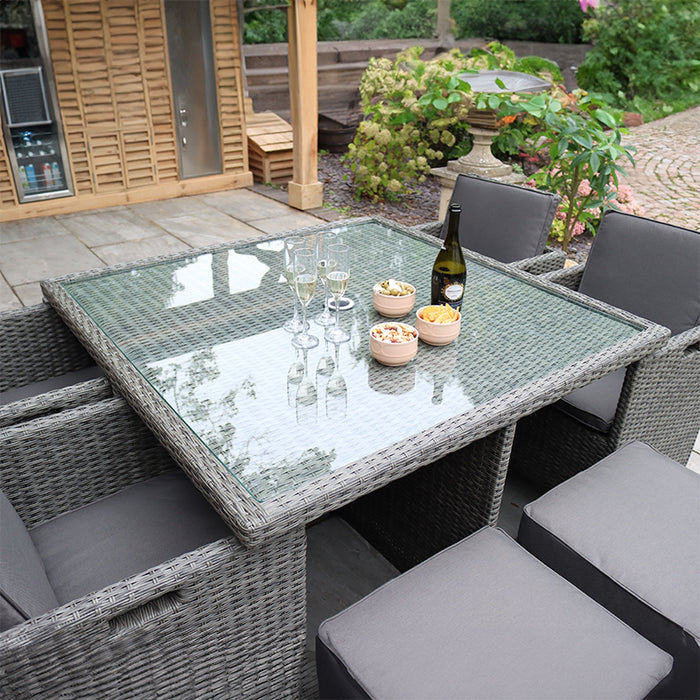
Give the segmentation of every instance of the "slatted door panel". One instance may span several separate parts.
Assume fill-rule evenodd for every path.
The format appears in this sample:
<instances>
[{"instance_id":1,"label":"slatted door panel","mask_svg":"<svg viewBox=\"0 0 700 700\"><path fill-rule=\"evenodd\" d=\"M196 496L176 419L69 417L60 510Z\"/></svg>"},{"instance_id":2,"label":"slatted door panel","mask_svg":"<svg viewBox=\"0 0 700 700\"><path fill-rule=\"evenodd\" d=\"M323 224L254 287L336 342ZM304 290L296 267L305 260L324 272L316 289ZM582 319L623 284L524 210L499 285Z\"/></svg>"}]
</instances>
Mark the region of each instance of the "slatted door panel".
<instances>
[{"instance_id":1,"label":"slatted door panel","mask_svg":"<svg viewBox=\"0 0 700 700\"><path fill-rule=\"evenodd\" d=\"M211 5L214 56L218 95L223 167L224 172L240 172L247 169L247 146L244 142L243 133L243 92L241 82L241 56L235 0L212 0Z\"/></svg>"},{"instance_id":2,"label":"slatted door panel","mask_svg":"<svg viewBox=\"0 0 700 700\"><path fill-rule=\"evenodd\" d=\"M166 36L161 0L141 0L138 4L140 27L141 67L145 84L155 162L156 175L159 182L174 182L178 180L178 157L174 125L170 79L167 65Z\"/></svg>"},{"instance_id":3,"label":"slatted door panel","mask_svg":"<svg viewBox=\"0 0 700 700\"><path fill-rule=\"evenodd\" d=\"M78 0L43 0L59 96L76 184L76 194L111 193L178 180L177 158L164 37L164 20L159 0L105 0L85 2Z\"/></svg>"},{"instance_id":4,"label":"slatted door panel","mask_svg":"<svg viewBox=\"0 0 700 700\"><path fill-rule=\"evenodd\" d=\"M72 32L70 32L64 4L64 0L43 0L42 4L48 35L56 88L58 96L71 169L76 195L92 194L94 190L85 126L82 97L78 89L78 75L76 59L72 52Z\"/></svg>"}]
</instances>

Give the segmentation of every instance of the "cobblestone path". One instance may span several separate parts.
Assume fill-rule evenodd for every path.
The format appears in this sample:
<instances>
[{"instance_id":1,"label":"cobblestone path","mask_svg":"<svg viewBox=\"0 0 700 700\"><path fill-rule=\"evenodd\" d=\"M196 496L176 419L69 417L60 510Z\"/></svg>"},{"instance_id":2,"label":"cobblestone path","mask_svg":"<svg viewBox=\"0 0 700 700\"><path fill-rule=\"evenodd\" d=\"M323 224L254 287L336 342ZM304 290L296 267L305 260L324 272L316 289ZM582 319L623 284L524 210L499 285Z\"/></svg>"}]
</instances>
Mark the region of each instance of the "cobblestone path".
<instances>
[{"instance_id":1,"label":"cobblestone path","mask_svg":"<svg viewBox=\"0 0 700 700\"><path fill-rule=\"evenodd\" d=\"M637 201L644 208L646 217L671 223L700 231L700 105L693 108L650 123L630 128L628 135L623 136L623 144L636 146L635 168L627 167L628 175L621 177L621 181L631 186Z\"/></svg>"}]
</instances>

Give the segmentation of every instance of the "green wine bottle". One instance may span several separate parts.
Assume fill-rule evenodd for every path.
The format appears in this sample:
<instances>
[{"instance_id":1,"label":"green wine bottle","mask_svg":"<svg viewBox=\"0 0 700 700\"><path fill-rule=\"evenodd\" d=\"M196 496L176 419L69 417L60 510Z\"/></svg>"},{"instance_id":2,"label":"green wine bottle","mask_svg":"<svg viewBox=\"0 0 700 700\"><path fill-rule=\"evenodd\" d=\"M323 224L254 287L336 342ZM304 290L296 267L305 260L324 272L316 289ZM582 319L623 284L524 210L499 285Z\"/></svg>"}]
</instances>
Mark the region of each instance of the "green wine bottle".
<instances>
[{"instance_id":1,"label":"green wine bottle","mask_svg":"<svg viewBox=\"0 0 700 700\"><path fill-rule=\"evenodd\" d=\"M447 233L443 245L436 258L433 267L431 289L431 304L447 304L459 311L461 307L466 279L466 266L459 238L459 224L461 212L461 205L452 203L449 207L449 213Z\"/></svg>"}]
</instances>

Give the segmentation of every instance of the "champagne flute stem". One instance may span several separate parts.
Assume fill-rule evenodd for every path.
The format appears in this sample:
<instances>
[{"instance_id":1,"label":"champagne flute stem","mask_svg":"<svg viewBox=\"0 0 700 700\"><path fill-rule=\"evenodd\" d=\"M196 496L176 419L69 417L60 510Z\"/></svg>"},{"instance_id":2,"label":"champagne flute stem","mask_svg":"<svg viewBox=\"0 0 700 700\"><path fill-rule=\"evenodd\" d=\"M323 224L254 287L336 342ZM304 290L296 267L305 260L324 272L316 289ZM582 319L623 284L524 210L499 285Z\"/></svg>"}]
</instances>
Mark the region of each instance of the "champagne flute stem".
<instances>
[{"instance_id":1,"label":"champagne flute stem","mask_svg":"<svg viewBox=\"0 0 700 700\"><path fill-rule=\"evenodd\" d=\"M335 318L335 328L338 329L340 328L339 318L340 314L340 299L342 298L342 294L340 295L335 295L334 293L333 297L335 302L336 311Z\"/></svg>"}]
</instances>

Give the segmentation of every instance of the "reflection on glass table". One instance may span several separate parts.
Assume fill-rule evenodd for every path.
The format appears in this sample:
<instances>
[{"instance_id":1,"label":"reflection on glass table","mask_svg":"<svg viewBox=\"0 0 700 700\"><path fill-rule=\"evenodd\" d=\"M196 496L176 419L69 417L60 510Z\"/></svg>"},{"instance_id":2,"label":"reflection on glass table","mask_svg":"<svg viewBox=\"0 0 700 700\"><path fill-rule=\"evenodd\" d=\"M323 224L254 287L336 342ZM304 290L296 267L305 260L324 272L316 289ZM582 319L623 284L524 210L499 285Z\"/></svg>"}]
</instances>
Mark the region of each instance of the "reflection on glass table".
<instances>
[{"instance_id":1,"label":"reflection on glass table","mask_svg":"<svg viewBox=\"0 0 700 700\"><path fill-rule=\"evenodd\" d=\"M458 341L442 348L419 343L418 354L405 368L380 367L368 352L368 329L382 319L372 307L373 284L390 276L405 280L417 288L415 309L429 303L431 270L437 243L385 222L361 220L343 226L342 238L349 251L355 307L342 313L341 323L351 340L333 346L333 370L325 344L299 351L284 328L291 313L289 287L285 280L284 241L270 238L143 265L46 284L46 292L52 303L64 303L88 330L80 336L83 342L103 345L116 353L109 361L125 376L132 372L149 383L129 397L137 404L143 399L146 414L157 399L183 424L171 423L164 433L168 440L200 440L208 457L224 468L261 508L325 474L334 474L371 461L376 454L400 454L423 436L471 421L477 426L499 411L527 411L527 403L553 394L547 387L560 372L572 372L575 381L590 367L615 369L614 361L600 354L638 341L644 326L546 288L537 280L468 256L462 327ZM313 422L297 422L298 391L305 374L315 386L318 411ZM321 311L322 298L309 299L309 314ZM562 377L555 386L562 396L567 387Z\"/></svg>"}]
</instances>

